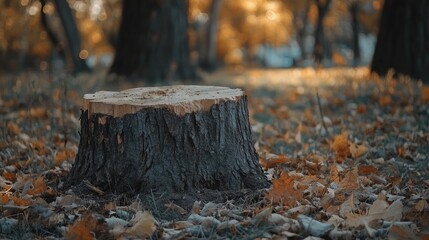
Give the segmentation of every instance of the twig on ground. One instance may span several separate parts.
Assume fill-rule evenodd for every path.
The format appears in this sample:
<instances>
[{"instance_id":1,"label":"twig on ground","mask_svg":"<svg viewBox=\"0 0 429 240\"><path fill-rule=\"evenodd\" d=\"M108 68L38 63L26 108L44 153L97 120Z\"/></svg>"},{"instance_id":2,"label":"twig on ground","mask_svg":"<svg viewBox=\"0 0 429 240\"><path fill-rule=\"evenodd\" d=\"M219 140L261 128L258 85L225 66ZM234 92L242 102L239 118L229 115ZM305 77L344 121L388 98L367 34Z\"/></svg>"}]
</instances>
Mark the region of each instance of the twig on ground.
<instances>
[{"instance_id":1,"label":"twig on ground","mask_svg":"<svg viewBox=\"0 0 429 240\"><path fill-rule=\"evenodd\" d=\"M320 114L321 116L322 124L329 138L331 138L330 132L329 131L325 123L324 119L324 115L323 113L321 104L319 94L317 89L316 91L317 101L319 109Z\"/></svg>"}]
</instances>

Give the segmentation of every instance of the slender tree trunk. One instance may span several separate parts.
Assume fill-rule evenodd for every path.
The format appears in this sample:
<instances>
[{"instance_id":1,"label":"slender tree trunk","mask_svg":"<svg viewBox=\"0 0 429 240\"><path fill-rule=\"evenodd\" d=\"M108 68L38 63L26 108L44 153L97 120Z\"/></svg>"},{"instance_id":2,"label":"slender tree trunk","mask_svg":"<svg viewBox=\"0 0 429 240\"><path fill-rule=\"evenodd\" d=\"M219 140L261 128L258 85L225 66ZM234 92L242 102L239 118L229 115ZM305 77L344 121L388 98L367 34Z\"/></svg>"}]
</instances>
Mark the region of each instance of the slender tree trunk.
<instances>
[{"instance_id":1,"label":"slender tree trunk","mask_svg":"<svg viewBox=\"0 0 429 240\"><path fill-rule=\"evenodd\" d=\"M422 79L424 82L429 83L429 7L429 1L413 0L401 1L403 0L386 0L382 12L377 42L371 66L371 70L381 75L385 75L391 68L398 74L405 74L417 79Z\"/></svg>"},{"instance_id":2,"label":"slender tree trunk","mask_svg":"<svg viewBox=\"0 0 429 240\"><path fill-rule=\"evenodd\" d=\"M324 27L323 22L327 14L332 0L316 0L318 11L317 25L316 28L315 35L314 56L316 64L320 64L324 58L328 56L329 55L329 51L325 37L324 31Z\"/></svg>"},{"instance_id":3,"label":"slender tree trunk","mask_svg":"<svg viewBox=\"0 0 429 240\"><path fill-rule=\"evenodd\" d=\"M46 0L40 0L41 4L41 22L43 27L47 33L49 39L53 45L55 51L56 50L58 52L61 59L61 60L65 62L66 60L66 56L64 46L60 41L50 25L49 25L47 16L44 12L43 9L47 2Z\"/></svg>"},{"instance_id":4,"label":"slender tree trunk","mask_svg":"<svg viewBox=\"0 0 429 240\"><path fill-rule=\"evenodd\" d=\"M216 67L217 63L216 57L217 51L217 37L219 21L219 15L222 3L222 0L212 0L212 4L210 14L210 19L207 37L207 55L205 60L203 61L202 66L205 69L209 71L213 71Z\"/></svg>"},{"instance_id":5,"label":"slender tree trunk","mask_svg":"<svg viewBox=\"0 0 429 240\"><path fill-rule=\"evenodd\" d=\"M359 8L359 5L357 1L353 1L350 5L349 10L350 13L352 18L352 28L353 34L352 38L353 56L353 65L355 66L359 64L360 58L359 38L359 24L357 16Z\"/></svg>"},{"instance_id":6,"label":"slender tree trunk","mask_svg":"<svg viewBox=\"0 0 429 240\"><path fill-rule=\"evenodd\" d=\"M297 30L297 36L296 36L298 44L302 52L300 61L305 60L306 60L308 56L306 50L304 40L305 42L307 24L308 22L308 15L312 2L313 1L307 1L305 8L302 14L294 14L294 18L295 26ZM300 63L298 63L299 67Z\"/></svg>"},{"instance_id":7,"label":"slender tree trunk","mask_svg":"<svg viewBox=\"0 0 429 240\"><path fill-rule=\"evenodd\" d=\"M146 1L124 0L123 5L122 20L118 39L116 47L116 52L114 61L110 69L110 73L131 77L142 78L149 83L156 84L166 80L185 79L195 79L196 75L194 70L190 63L187 30L187 8L186 1L180 0L167 0L163 1L151 0Z\"/></svg>"},{"instance_id":8,"label":"slender tree trunk","mask_svg":"<svg viewBox=\"0 0 429 240\"><path fill-rule=\"evenodd\" d=\"M80 35L78 30L70 8L66 0L54 0L55 6L58 12L63 26L65 31L68 45L70 51L70 55L73 63L73 72L76 73L85 72L89 72L90 70L86 63L86 61L80 57L81 45Z\"/></svg>"}]
</instances>

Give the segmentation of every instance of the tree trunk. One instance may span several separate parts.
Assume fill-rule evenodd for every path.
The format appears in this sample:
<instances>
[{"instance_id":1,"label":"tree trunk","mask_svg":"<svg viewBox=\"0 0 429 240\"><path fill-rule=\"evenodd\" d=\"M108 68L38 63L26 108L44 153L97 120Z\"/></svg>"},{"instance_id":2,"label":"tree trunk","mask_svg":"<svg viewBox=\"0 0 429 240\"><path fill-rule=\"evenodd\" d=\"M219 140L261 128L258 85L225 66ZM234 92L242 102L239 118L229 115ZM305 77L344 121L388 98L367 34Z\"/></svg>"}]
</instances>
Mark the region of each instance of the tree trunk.
<instances>
[{"instance_id":1,"label":"tree trunk","mask_svg":"<svg viewBox=\"0 0 429 240\"><path fill-rule=\"evenodd\" d=\"M359 10L359 5L358 1L352 1L354 2L350 3L349 10L352 20L352 27L353 35L352 39L353 55L353 64L354 66L358 65L360 60L359 33L359 24L357 15Z\"/></svg>"},{"instance_id":2,"label":"tree trunk","mask_svg":"<svg viewBox=\"0 0 429 240\"><path fill-rule=\"evenodd\" d=\"M94 94L86 94L84 98L85 105L81 118L81 136L79 150L70 175L70 183L77 184L85 179L104 190L115 192L170 193L192 192L199 189L238 190L243 188L258 189L270 186L258 162L258 157L253 146L248 114L246 98L241 90L223 87L191 86L154 87L130 89L122 92L98 92Z\"/></svg>"},{"instance_id":3,"label":"tree trunk","mask_svg":"<svg viewBox=\"0 0 429 240\"><path fill-rule=\"evenodd\" d=\"M80 35L78 30L70 8L66 0L54 0L55 6L57 10L59 15L66 34L67 42L70 52L70 56L72 60L73 64L73 73L89 72L90 70L86 63L86 61L80 57L81 45Z\"/></svg>"},{"instance_id":4,"label":"tree trunk","mask_svg":"<svg viewBox=\"0 0 429 240\"><path fill-rule=\"evenodd\" d=\"M323 21L324 21L326 14L327 14L332 0L316 0L318 11L318 15L316 28L315 35L314 56L316 64L321 64L322 60L329 55L329 50L327 47L327 42L325 38Z\"/></svg>"},{"instance_id":5,"label":"tree trunk","mask_svg":"<svg viewBox=\"0 0 429 240\"><path fill-rule=\"evenodd\" d=\"M411 0L404 1L400 0L386 0L382 12L377 42L370 70L384 76L392 68L396 73L408 75L413 78L420 79L429 84L429 13L429 1Z\"/></svg>"},{"instance_id":6,"label":"tree trunk","mask_svg":"<svg viewBox=\"0 0 429 240\"><path fill-rule=\"evenodd\" d=\"M212 4L210 13L210 17L209 28L207 34L207 52L206 59L203 60L202 65L203 68L209 71L214 71L216 68L217 62L216 58L217 52L217 37L219 21L219 15L221 7L222 1L223 0L212 0Z\"/></svg>"},{"instance_id":7,"label":"tree trunk","mask_svg":"<svg viewBox=\"0 0 429 240\"><path fill-rule=\"evenodd\" d=\"M157 83L167 80L183 79L188 80L192 80L196 78L196 73L190 63L187 30L187 10L186 1L180 0L168 0L164 1L150 0L146 1L124 0L123 4L122 19L116 49L115 59L110 69L110 73L132 77L143 78L149 83Z\"/></svg>"}]
</instances>

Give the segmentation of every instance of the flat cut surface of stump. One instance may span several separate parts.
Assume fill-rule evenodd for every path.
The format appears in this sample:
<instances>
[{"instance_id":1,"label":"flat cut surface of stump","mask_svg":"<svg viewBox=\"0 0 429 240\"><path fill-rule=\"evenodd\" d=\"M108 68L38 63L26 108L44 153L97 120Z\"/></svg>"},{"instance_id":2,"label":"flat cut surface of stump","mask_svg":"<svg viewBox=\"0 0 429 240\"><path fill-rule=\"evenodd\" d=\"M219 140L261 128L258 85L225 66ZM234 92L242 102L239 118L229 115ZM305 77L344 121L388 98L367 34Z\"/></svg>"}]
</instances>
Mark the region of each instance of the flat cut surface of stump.
<instances>
[{"instance_id":1,"label":"flat cut surface of stump","mask_svg":"<svg viewBox=\"0 0 429 240\"><path fill-rule=\"evenodd\" d=\"M237 190L246 188L257 189L268 187L269 184L259 164L257 155L253 145L247 106L247 100L242 90L224 87L202 86L172 86L162 87L137 88L119 92L100 92L85 95L81 121L81 137L78 153L70 175L71 184L77 184L85 179L104 190L116 192L171 192L188 192L200 189L227 190Z\"/></svg>"},{"instance_id":2,"label":"flat cut surface of stump","mask_svg":"<svg viewBox=\"0 0 429 240\"><path fill-rule=\"evenodd\" d=\"M185 85L180 86L158 87L146 87L129 89L120 92L108 91L102 91L91 94L85 94L84 99L84 110L88 110L89 115L97 113L109 115L115 117L121 117L126 114L134 113L144 108L154 107L155 108L164 108L174 112L178 115L182 116L187 113L191 113L197 111L208 111L212 105L221 102L231 100L235 101L242 97L244 93L241 89L232 89L227 87L209 86Z\"/></svg>"}]
</instances>

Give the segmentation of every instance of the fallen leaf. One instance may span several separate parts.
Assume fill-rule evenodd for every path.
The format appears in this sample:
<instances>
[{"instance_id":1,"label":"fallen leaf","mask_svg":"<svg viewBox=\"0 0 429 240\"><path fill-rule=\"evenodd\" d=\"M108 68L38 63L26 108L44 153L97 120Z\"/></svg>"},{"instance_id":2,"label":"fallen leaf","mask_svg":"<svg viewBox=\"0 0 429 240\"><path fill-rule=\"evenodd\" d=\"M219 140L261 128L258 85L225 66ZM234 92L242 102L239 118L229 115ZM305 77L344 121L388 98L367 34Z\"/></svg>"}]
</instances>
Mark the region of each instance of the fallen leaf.
<instances>
[{"instance_id":1,"label":"fallen leaf","mask_svg":"<svg viewBox=\"0 0 429 240\"><path fill-rule=\"evenodd\" d=\"M340 188L344 190L353 190L357 189L359 185L358 180L358 172L357 168L355 168L352 170L347 172L342 180L339 185Z\"/></svg>"},{"instance_id":2,"label":"fallen leaf","mask_svg":"<svg viewBox=\"0 0 429 240\"><path fill-rule=\"evenodd\" d=\"M415 240L419 239L414 233L408 226L400 226L394 225L389 229L389 233L387 237L387 238L393 240Z\"/></svg>"},{"instance_id":3,"label":"fallen leaf","mask_svg":"<svg viewBox=\"0 0 429 240\"><path fill-rule=\"evenodd\" d=\"M382 106L390 105L392 102L391 96L389 95L384 95L383 97L382 95L379 99L379 104Z\"/></svg>"},{"instance_id":4,"label":"fallen leaf","mask_svg":"<svg viewBox=\"0 0 429 240\"><path fill-rule=\"evenodd\" d=\"M73 150L71 149L67 149L56 153L54 160L54 162L56 166L60 166L65 160L69 160L75 158L76 154L77 153Z\"/></svg>"},{"instance_id":5,"label":"fallen leaf","mask_svg":"<svg viewBox=\"0 0 429 240\"><path fill-rule=\"evenodd\" d=\"M47 117L47 112L46 108L42 107L34 107L36 108L31 108L30 111L30 116L34 117L35 118L43 118Z\"/></svg>"},{"instance_id":6,"label":"fallen leaf","mask_svg":"<svg viewBox=\"0 0 429 240\"><path fill-rule=\"evenodd\" d=\"M337 162L341 163L347 157L351 155L349 145L348 137L348 133L347 132L343 132L342 134L335 136L333 141L331 144L331 148L335 151L337 158L336 157Z\"/></svg>"},{"instance_id":7,"label":"fallen leaf","mask_svg":"<svg viewBox=\"0 0 429 240\"><path fill-rule=\"evenodd\" d=\"M33 188L28 190L27 193L27 194L32 195L39 195L43 193L47 190L47 186L46 184L43 176L38 176L33 182Z\"/></svg>"},{"instance_id":8,"label":"fallen leaf","mask_svg":"<svg viewBox=\"0 0 429 240\"><path fill-rule=\"evenodd\" d=\"M304 215L298 215L298 220L301 224L304 230L310 234L312 236L321 237L325 235L334 228L334 225L329 223L323 223L311 218Z\"/></svg>"},{"instance_id":9,"label":"fallen leaf","mask_svg":"<svg viewBox=\"0 0 429 240\"><path fill-rule=\"evenodd\" d=\"M422 92L421 99L424 103L428 103L429 101L429 87L427 86L423 86L422 88Z\"/></svg>"},{"instance_id":10,"label":"fallen leaf","mask_svg":"<svg viewBox=\"0 0 429 240\"><path fill-rule=\"evenodd\" d=\"M369 165L359 165L358 168L358 174L361 176L365 176L363 175L367 176L368 175L377 173L377 168L373 167L375 166Z\"/></svg>"},{"instance_id":11,"label":"fallen leaf","mask_svg":"<svg viewBox=\"0 0 429 240\"><path fill-rule=\"evenodd\" d=\"M368 152L368 147L367 147L364 145L359 145L349 142L349 148L352 158L354 159L358 158L362 156Z\"/></svg>"},{"instance_id":12,"label":"fallen leaf","mask_svg":"<svg viewBox=\"0 0 429 240\"><path fill-rule=\"evenodd\" d=\"M415 210L416 208L416 211L421 212L425 209L428 208L428 204L426 200L422 199L420 199L416 204L414 207Z\"/></svg>"},{"instance_id":13,"label":"fallen leaf","mask_svg":"<svg viewBox=\"0 0 429 240\"><path fill-rule=\"evenodd\" d=\"M93 239L93 235L91 234L91 230L96 227L96 221L90 214L86 213L82 218L78 220L70 226L69 225L68 229L64 235L65 240L91 240Z\"/></svg>"},{"instance_id":14,"label":"fallen leaf","mask_svg":"<svg viewBox=\"0 0 429 240\"><path fill-rule=\"evenodd\" d=\"M14 123L11 123L11 122L7 124L7 129L11 134L18 135L20 133L20 129L18 125Z\"/></svg>"},{"instance_id":15,"label":"fallen leaf","mask_svg":"<svg viewBox=\"0 0 429 240\"><path fill-rule=\"evenodd\" d=\"M132 236L140 238L149 238L154 233L156 229L155 222L152 216L148 211L143 211L145 212L138 211L135 216L130 222L135 224L130 228L125 231L128 236Z\"/></svg>"},{"instance_id":16,"label":"fallen leaf","mask_svg":"<svg viewBox=\"0 0 429 240\"><path fill-rule=\"evenodd\" d=\"M271 190L266 194L266 199L270 202L284 205L285 206L292 207L296 206L298 201L300 201L303 197L303 191L298 189L294 189L294 178L290 177L287 173L283 173L278 179L273 179L273 186Z\"/></svg>"},{"instance_id":17,"label":"fallen leaf","mask_svg":"<svg viewBox=\"0 0 429 240\"><path fill-rule=\"evenodd\" d=\"M339 216L344 217L346 217L347 214L352 213L358 208L356 208L356 204L357 198L356 200L353 191L351 195L345 202L344 202L340 205Z\"/></svg>"}]
</instances>

